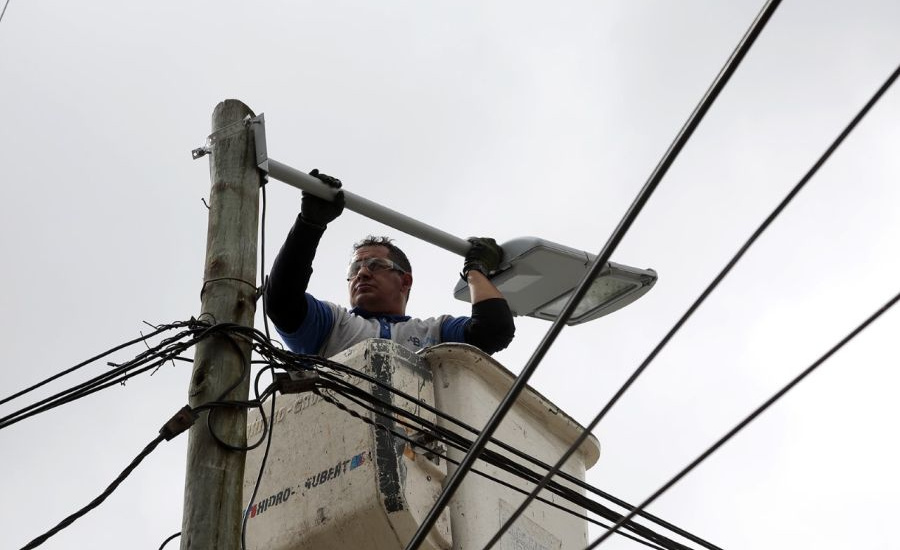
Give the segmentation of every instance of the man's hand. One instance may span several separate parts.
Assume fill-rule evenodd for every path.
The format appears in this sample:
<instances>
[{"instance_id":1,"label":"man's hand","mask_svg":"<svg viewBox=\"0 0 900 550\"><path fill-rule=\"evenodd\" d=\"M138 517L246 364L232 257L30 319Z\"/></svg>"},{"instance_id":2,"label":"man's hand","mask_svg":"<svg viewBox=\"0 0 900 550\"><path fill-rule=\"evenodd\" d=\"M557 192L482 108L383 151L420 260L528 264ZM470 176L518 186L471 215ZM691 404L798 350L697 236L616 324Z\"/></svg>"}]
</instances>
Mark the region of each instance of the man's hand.
<instances>
[{"instance_id":1,"label":"man's hand","mask_svg":"<svg viewBox=\"0 0 900 550\"><path fill-rule=\"evenodd\" d=\"M499 266L503 256L503 251L493 238L478 238L472 237L468 239L472 246L465 256L465 261L462 273L463 279L467 279L467 274L471 271L477 271L488 277L499 269Z\"/></svg>"},{"instance_id":2,"label":"man's hand","mask_svg":"<svg viewBox=\"0 0 900 550\"><path fill-rule=\"evenodd\" d=\"M336 195L333 201L322 199L304 191L302 194L301 205L301 216L304 221L311 224L323 227L338 217L343 212L345 200L343 192L339 191ZM309 174L332 188L339 189L342 185L339 179L320 173L318 169L313 169Z\"/></svg>"}]
</instances>

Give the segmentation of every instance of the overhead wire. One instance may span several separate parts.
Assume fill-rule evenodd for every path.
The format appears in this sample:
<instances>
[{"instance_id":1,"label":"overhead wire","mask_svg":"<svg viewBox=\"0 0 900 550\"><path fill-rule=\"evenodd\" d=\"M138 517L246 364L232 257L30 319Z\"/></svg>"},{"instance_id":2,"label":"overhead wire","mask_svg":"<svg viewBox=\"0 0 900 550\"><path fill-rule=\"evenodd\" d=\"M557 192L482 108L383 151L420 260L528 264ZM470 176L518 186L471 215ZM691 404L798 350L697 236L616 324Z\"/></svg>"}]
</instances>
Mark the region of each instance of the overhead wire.
<instances>
[{"instance_id":1,"label":"overhead wire","mask_svg":"<svg viewBox=\"0 0 900 550\"><path fill-rule=\"evenodd\" d=\"M201 338L195 335L202 330L196 321L174 323L167 326L174 327L194 326L164 340L158 345L140 354L135 358L95 377L31 404L0 418L0 430L27 418L81 398L106 388L123 383L130 378L157 367L196 343ZM185 342L178 342L190 336L192 339ZM131 341L132 345L144 339L138 339ZM105 356L105 353L94 358ZM113 349L121 349L120 345Z\"/></svg>"},{"instance_id":2,"label":"overhead wire","mask_svg":"<svg viewBox=\"0 0 900 550\"><path fill-rule=\"evenodd\" d=\"M87 365L105 357L115 352L146 340L175 327L175 325L163 325L151 333L129 341L112 348L45 379L29 387L15 393L0 400L0 406L12 400L25 395L43 386L77 370Z\"/></svg>"},{"instance_id":3,"label":"overhead wire","mask_svg":"<svg viewBox=\"0 0 900 550\"><path fill-rule=\"evenodd\" d=\"M130 360L119 364L110 363L114 368L99 375L8 414L0 419L0 430L22 420L74 401L107 388L122 384L129 379L154 369L178 356L183 352L206 338L214 336L222 336L233 345L239 346L234 337L247 338L246 332L238 330L239 325L228 323L210 325L195 319L188 321L173 323L166 326L172 328L188 328L164 340ZM239 384L248 371L248 366L243 364L243 370L239 377L216 401L222 401L227 394ZM132 344L142 341L144 339L136 339Z\"/></svg>"},{"instance_id":4,"label":"overhead wire","mask_svg":"<svg viewBox=\"0 0 900 550\"><path fill-rule=\"evenodd\" d=\"M2 12L0 12L0 21L2 21L3 17L4 16L8 6L10 0L6 0L6 1L2 10Z\"/></svg>"},{"instance_id":5,"label":"overhead wire","mask_svg":"<svg viewBox=\"0 0 900 550\"><path fill-rule=\"evenodd\" d=\"M246 550L246 533L252 505L258 492L270 451L274 428L274 420L276 399L274 391L271 396L270 410L271 424L267 423L264 408L260 407L259 412L263 427L260 442L264 437L266 441L257 476L251 494L250 498L242 515L240 534L241 550ZM256 299L262 298L263 320L266 340L272 342L270 333L264 295L268 280L266 272L265 251L266 242L265 238L266 232L267 195L266 191L267 177L264 175L261 187L260 259L260 277L261 283ZM258 382L260 376L256 376L255 391L259 399ZM272 368L273 376L273 384L275 383L274 368Z\"/></svg>"},{"instance_id":6,"label":"overhead wire","mask_svg":"<svg viewBox=\"0 0 900 550\"><path fill-rule=\"evenodd\" d=\"M389 403L347 381L322 371L318 371L323 383L321 387L334 392L390 422L397 422L408 428L432 435L437 442L445 443L465 453L472 441L396 405ZM569 488L555 483L550 489L560 497L611 521L621 518L621 514L597 503ZM540 478L539 474L493 451L487 450L481 459L531 483ZM406 400L418 410L436 411L437 416L448 417L422 401L397 390L365 373L323 359L316 362L335 368L346 369L347 373L381 385ZM638 524L634 524L633 529L636 533L661 543L666 548L686 548L681 545ZM497 440L499 445L545 468L549 466ZM480 472L475 472L524 494L524 490ZM583 515L544 499L540 499L548 504L584 519ZM394 434L422 448L427 448L403 434L390 430ZM338 402L322 397L371 424L369 420L343 407ZM690 535L682 530L663 522L681 535ZM455 422L476 435L475 430L460 422ZM584 487L585 483L571 476L577 486ZM414 424L401 420L401 416L410 419ZM713 546L699 538L707 548ZM443 456L438 451L428 450L439 456ZM389 431L382 423L377 425ZM449 462L457 463L444 455ZM602 526L606 524L596 522Z\"/></svg>"},{"instance_id":7,"label":"overhead wire","mask_svg":"<svg viewBox=\"0 0 900 550\"><path fill-rule=\"evenodd\" d=\"M556 473L611 409L699 307L729 273L749 249L793 200L837 149L896 80L900 74L900 65L894 71L832 142L806 173L751 235L713 280L660 341L657 345L589 424L584 431L567 450L528 497L510 517L516 518L542 487Z\"/></svg>"},{"instance_id":8,"label":"overhead wire","mask_svg":"<svg viewBox=\"0 0 900 550\"><path fill-rule=\"evenodd\" d=\"M328 367L335 369L350 375L362 378L369 382L383 387L402 398L476 436L480 432L473 427L431 405L404 392L400 391L365 373L345 366L339 363L329 363ZM632 505L564 471L559 471L558 475L568 482L626 509L633 509ZM550 470L550 465L492 436L490 443L545 470ZM687 538L692 538L700 544L713 550L717 550L715 546L647 512L643 512L641 516L650 520Z\"/></svg>"},{"instance_id":9,"label":"overhead wire","mask_svg":"<svg viewBox=\"0 0 900 550\"><path fill-rule=\"evenodd\" d=\"M178 532L174 534L165 539L162 543L159 548L159 550L163 550L168 543L173 540L181 536L181 532Z\"/></svg>"},{"instance_id":10,"label":"overhead wire","mask_svg":"<svg viewBox=\"0 0 900 550\"><path fill-rule=\"evenodd\" d=\"M449 463L458 465L460 461L454 459L437 449L423 447L422 443L403 433L358 413L328 394L326 389L318 389L314 392L325 401L356 418L394 437L400 438L413 446L421 448L430 454L444 459ZM661 536L631 522L626 527L641 534L650 540L641 539L638 535L621 532L617 534L646 546L660 550L684 550L683 546L671 544L663 546L651 541L657 541ZM503 456L488 451L482 460L522 479L527 479L520 470L515 469L511 461L497 460ZM565 513L608 529L612 527L553 501L539 497L540 501ZM516 485L473 467L472 472L502 486L524 495L526 490ZM359 406L385 418L397 421L378 411L376 406L367 404L361 400L345 394L341 395ZM439 436L436 440L451 445L464 452L469 447ZM572 496L578 493L569 492L561 495L574 503ZM398 421L401 425L415 429L416 426L404 421ZM329 391L335 391L332 387Z\"/></svg>"},{"instance_id":11,"label":"overhead wire","mask_svg":"<svg viewBox=\"0 0 900 550\"><path fill-rule=\"evenodd\" d=\"M193 327L165 340L158 345L142 353L133 359L120 364L110 363L113 369L63 391L32 404L0 419L0 429L33 415L76 400L109 387L124 383L126 380L160 366L201 341L222 331L232 330L236 325L225 323L209 325L193 319L183 322L183 326ZM188 336L192 336L188 341L177 342ZM233 387L223 392L223 398Z\"/></svg>"},{"instance_id":12,"label":"overhead wire","mask_svg":"<svg viewBox=\"0 0 900 550\"><path fill-rule=\"evenodd\" d=\"M150 442L113 481L101 494L76 512L68 516L48 531L26 544L21 550L30 550L41 545L50 538L69 526L105 501L137 467L148 456L155 450L162 441L170 440L189 428L194 422L200 412L212 410L218 407L255 406L252 402L243 403L232 401L210 402L194 408L186 406L173 416L160 430L159 435ZM163 546L170 540L179 535L177 534L164 541Z\"/></svg>"},{"instance_id":13,"label":"overhead wire","mask_svg":"<svg viewBox=\"0 0 900 550\"><path fill-rule=\"evenodd\" d=\"M124 480L165 438L161 433L145 447L119 475L101 494L84 507L76 512L67 517L45 533L31 541L22 548L22 550L30 550L41 545L53 536L70 525L93 509L100 505Z\"/></svg>"},{"instance_id":14,"label":"overhead wire","mask_svg":"<svg viewBox=\"0 0 900 550\"><path fill-rule=\"evenodd\" d=\"M268 282L268 276L266 272L265 254L266 240L266 235L267 197L266 188L267 182L264 177L264 181L260 187L261 193L261 209L260 232L260 279L261 283L259 289L258 296L262 297ZM271 339L266 308L265 299L262 300L263 312L263 319L265 335Z\"/></svg>"},{"instance_id":15,"label":"overhead wire","mask_svg":"<svg viewBox=\"0 0 900 550\"><path fill-rule=\"evenodd\" d=\"M779 4L781 0L769 0L696 107L603 247L560 313L483 429L459 467L447 481L436 501L405 548L409 550L417 550L460 485L467 471L472 465L521 392L562 329L633 223L665 175L743 59Z\"/></svg>"},{"instance_id":16,"label":"overhead wire","mask_svg":"<svg viewBox=\"0 0 900 550\"><path fill-rule=\"evenodd\" d=\"M104 491L87 505L64 519L51 529L27 544L23 550L35 548L104 502L148 455L164 440L169 440L186 430L193 424L201 412L209 412L222 408L245 407L243 408L261 407L261 400L275 391L271 385L263 391L259 392L259 378L266 369L262 369L258 374L255 386L257 399L245 401L223 400L230 390L223 392L222 398L199 405L193 408L187 406L180 411L160 429L160 435L150 442ZM246 334L246 331L237 330L238 325L225 324L221 327L214 326L205 327L200 338L194 339L194 344L206 337L223 333L231 341L237 345L227 332L232 331L240 335ZM243 451L260 444L262 441L252 446L244 448L229 445L217 438L210 427L210 432L219 444L232 450ZM164 541L163 546L170 540L178 536L177 534ZM160 359L165 362L166 357ZM245 370L242 376L247 375Z\"/></svg>"},{"instance_id":17,"label":"overhead wire","mask_svg":"<svg viewBox=\"0 0 900 550\"><path fill-rule=\"evenodd\" d=\"M211 325L193 319L178 325L193 327L165 340L158 345L140 354L132 360L119 364L112 364L113 369L77 385L25 407L0 419L0 430L17 422L64 404L75 401L95 392L123 383L133 377L158 367L206 338L217 335L222 332L231 332L238 336L242 333L235 329L240 326L232 323L223 323ZM240 383L241 377L219 397L219 401ZM238 345L228 333L223 335L234 345ZM242 377L246 375L247 366L243 365ZM189 336L189 340L178 342Z\"/></svg>"},{"instance_id":18,"label":"overhead wire","mask_svg":"<svg viewBox=\"0 0 900 550\"><path fill-rule=\"evenodd\" d=\"M140 372L122 373L123 369L139 364L143 365L141 372L146 372L154 367L202 340L210 336L224 337L237 347L240 339L250 342L253 351L266 359L268 367L259 371L254 384L256 399L248 401L224 400L229 391L224 391L219 399L204 404L194 409L195 413L206 411L212 412L220 408L229 407L261 408L263 400L269 396L274 396L274 388L271 384L266 390L260 391L260 379L267 370L277 367L295 371L304 369L308 371L311 365L329 367L342 375L368 376L345 366L319 357L297 355L277 347L269 337L255 329L227 323L213 325L199 324L148 349L133 360L120 364L113 374L134 376ZM488 455L488 460L492 460L508 471L525 479L536 479L537 475L514 464L495 458L493 454ZM215 438L219 444L236 451L245 451L258 446L263 439L246 447L231 446L219 438ZM266 414L261 410L265 436L270 443L272 431L270 426L266 426ZM576 504L584 505L583 498L574 493L562 491L560 496L572 498L575 494ZM101 377L102 385L120 381L121 377L110 380ZM338 377L331 375L335 380L349 388L356 388L351 384L347 384ZM464 449L472 441L464 439L462 445L455 443L457 447ZM441 436L450 442L454 436L448 432ZM94 389L89 385L82 384L78 386L85 393L85 388ZM472 433L476 433L473 427L467 426L456 420ZM69 523L87 511L87 509L73 516ZM433 425L434 432L440 434L442 430ZM73 395L64 395L64 399L70 399ZM673 548L670 544L659 548ZM412 396L404 395L407 399L414 400ZM375 382L380 382L372 377L368 377ZM655 534L647 537L653 539ZM548 501L551 506L556 504ZM190 337L187 341L180 341ZM626 532L622 536L629 536ZM372 396L362 395L367 398ZM514 489L521 492L520 488Z\"/></svg>"},{"instance_id":19,"label":"overhead wire","mask_svg":"<svg viewBox=\"0 0 900 550\"><path fill-rule=\"evenodd\" d=\"M636 515L636 509L642 509L648 506L710 456L735 435L741 431L761 414L802 381L837 352L897 303L900 299L900 292L889 300L819 358L763 403L700 455L629 513L619 522L587 547L586 550L591 550L603 542L625 522Z\"/></svg>"},{"instance_id":20,"label":"overhead wire","mask_svg":"<svg viewBox=\"0 0 900 550\"><path fill-rule=\"evenodd\" d=\"M246 540L247 525L251 511L252 504L255 500L262 480L271 447L274 422L270 423L266 423L265 411L260 407L260 416L263 423L263 430L261 438L265 438L266 442L257 475L248 503L242 515L241 526L241 550L247 549ZM274 419L276 403L275 392L270 396L270 418Z\"/></svg>"},{"instance_id":21,"label":"overhead wire","mask_svg":"<svg viewBox=\"0 0 900 550\"><path fill-rule=\"evenodd\" d=\"M308 370L308 366L303 366L304 363L339 369L348 373L368 379L376 383L380 383L379 381L367 375L326 359L315 356L301 356L280 350L257 348L255 352L266 354L267 351L275 351L282 356L281 361L288 360L290 363L277 363L273 362L272 364L291 371L301 369ZM355 386L345 382L337 377L331 377L326 373L321 373L325 376L324 380L330 382L329 387L335 389L341 393L346 394L347 389L356 390ZM356 398L375 400L384 406L392 407L391 405L385 404L381 401L365 392L356 395L357 398L347 396L362 405L363 403ZM400 392L398 392L418 405L427 406L427 404ZM383 386L394 391L389 385ZM413 418L417 418L420 422L422 418L414 416ZM336 383L338 387L332 387ZM459 444L455 445L463 449ZM434 426L429 423L428 426ZM344 388L340 387L342 384Z\"/></svg>"},{"instance_id":22,"label":"overhead wire","mask_svg":"<svg viewBox=\"0 0 900 550\"><path fill-rule=\"evenodd\" d=\"M238 350L238 355L242 358L241 363L241 372L234 382L222 392L219 400L221 400L235 389L239 387L250 373L250 367L247 361L243 360L244 355L244 351L231 335L227 331L222 335ZM206 421L207 427L210 435L219 445L228 450L235 451L249 451L259 446L265 440L265 431L257 442L250 445L237 445L224 441L221 437L217 435L213 427L212 420L213 412L212 410L207 414ZM257 390L257 400L250 402L253 408L257 408L262 415L264 413L260 396L258 392L258 383L260 376L268 369L263 369L258 372L254 386ZM241 325L228 323L228 326L234 330ZM249 357L252 353L252 343L253 339L249 339L251 347L247 356ZM239 401L237 406L244 406L244 402ZM271 385L266 393L267 395L271 389ZM247 340L246 335L241 335Z\"/></svg>"},{"instance_id":23,"label":"overhead wire","mask_svg":"<svg viewBox=\"0 0 900 550\"><path fill-rule=\"evenodd\" d=\"M289 370L295 367L290 364L291 356L299 358L303 361L333 370L348 376L356 377L385 389L419 408L427 411L443 419L476 436L480 433L475 428L413 396L392 387L372 375L323 358L312 356L298 356L288 353L284 358L289 362L280 364L281 368ZM560 477L572 484L596 495L626 510L631 510L634 506L605 492L566 472L559 472ZM708 549L719 550L717 546L664 520L646 512L642 512L641 516L667 529ZM544 470L550 470L550 465L502 441L492 437L490 442L503 450ZM352 393L361 391L357 386L334 376L325 371L318 370L319 375L334 384L348 388ZM445 429L428 422L428 429L437 434L444 433ZM471 444L471 440L466 439L462 450L467 450ZM615 518L622 516L604 507L608 514L615 514ZM393 413L407 415L406 411L397 409ZM579 505L585 504L583 498L578 494ZM378 399L374 396L361 395L365 399ZM602 516L610 519L610 515L598 512Z\"/></svg>"}]
</instances>

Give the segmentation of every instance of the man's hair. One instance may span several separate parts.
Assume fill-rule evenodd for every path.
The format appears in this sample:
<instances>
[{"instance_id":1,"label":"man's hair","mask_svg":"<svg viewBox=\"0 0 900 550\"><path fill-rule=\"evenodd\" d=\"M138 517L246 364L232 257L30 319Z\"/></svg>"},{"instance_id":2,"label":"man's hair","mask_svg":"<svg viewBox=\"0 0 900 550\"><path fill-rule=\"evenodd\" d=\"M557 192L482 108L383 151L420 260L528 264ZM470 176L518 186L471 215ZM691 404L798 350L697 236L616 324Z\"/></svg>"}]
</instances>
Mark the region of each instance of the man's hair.
<instances>
[{"instance_id":1,"label":"man's hair","mask_svg":"<svg viewBox=\"0 0 900 550\"><path fill-rule=\"evenodd\" d=\"M381 246L388 249L388 259L394 262L398 265L405 271L411 273L412 271L411 265L407 257L403 251L393 243L391 238L383 236L376 236L368 235L367 237L353 245L353 251L356 252L359 248L374 246Z\"/></svg>"}]
</instances>

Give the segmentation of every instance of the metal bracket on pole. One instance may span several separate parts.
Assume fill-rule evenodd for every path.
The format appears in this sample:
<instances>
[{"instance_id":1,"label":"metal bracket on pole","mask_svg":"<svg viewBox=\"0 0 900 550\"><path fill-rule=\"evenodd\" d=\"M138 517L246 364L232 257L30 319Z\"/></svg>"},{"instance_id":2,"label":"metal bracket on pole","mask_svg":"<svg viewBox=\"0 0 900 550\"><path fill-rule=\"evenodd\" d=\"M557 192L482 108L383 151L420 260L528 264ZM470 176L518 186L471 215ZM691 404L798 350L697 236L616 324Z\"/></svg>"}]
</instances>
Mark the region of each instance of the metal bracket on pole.
<instances>
[{"instance_id":1,"label":"metal bracket on pole","mask_svg":"<svg viewBox=\"0 0 900 550\"><path fill-rule=\"evenodd\" d=\"M196 160L206 155L211 153L211 148L207 145L205 145L200 147L196 148L191 151L193 160Z\"/></svg>"},{"instance_id":2,"label":"metal bracket on pole","mask_svg":"<svg viewBox=\"0 0 900 550\"><path fill-rule=\"evenodd\" d=\"M269 168L268 163L264 112L249 120L254 136L256 155L256 162L258 167L262 173L263 183L268 183Z\"/></svg>"}]
</instances>

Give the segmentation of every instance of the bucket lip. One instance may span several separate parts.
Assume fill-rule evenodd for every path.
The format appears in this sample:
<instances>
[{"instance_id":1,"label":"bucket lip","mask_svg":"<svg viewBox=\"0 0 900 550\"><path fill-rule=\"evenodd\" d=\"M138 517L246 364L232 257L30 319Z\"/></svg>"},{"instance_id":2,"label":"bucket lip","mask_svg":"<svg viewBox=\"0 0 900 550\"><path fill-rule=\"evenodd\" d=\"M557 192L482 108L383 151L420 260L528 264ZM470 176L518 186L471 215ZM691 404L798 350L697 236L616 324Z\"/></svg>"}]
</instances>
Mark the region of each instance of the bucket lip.
<instances>
[{"instance_id":1,"label":"bucket lip","mask_svg":"<svg viewBox=\"0 0 900 550\"><path fill-rule=\"evenodd\" d=\"M510 370L475 346L462 343L442 343L422 350L417 353L423 357L435 368L443 361L457 363L488 383L505 391L511 387L517 377ZM551 430L559 436L567 444L572 443L586 429L582 425L530 385L526 386L519 398L519 402L541 418L546 419ZM599 461L601 449L600 441L591 433L578 450L586 471ZM461 356L468 356L468 360L461 360Z\"/></svg>"}]
</instances>

